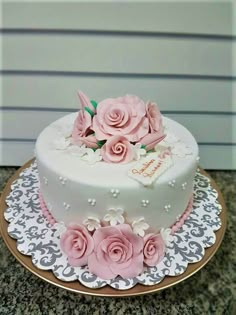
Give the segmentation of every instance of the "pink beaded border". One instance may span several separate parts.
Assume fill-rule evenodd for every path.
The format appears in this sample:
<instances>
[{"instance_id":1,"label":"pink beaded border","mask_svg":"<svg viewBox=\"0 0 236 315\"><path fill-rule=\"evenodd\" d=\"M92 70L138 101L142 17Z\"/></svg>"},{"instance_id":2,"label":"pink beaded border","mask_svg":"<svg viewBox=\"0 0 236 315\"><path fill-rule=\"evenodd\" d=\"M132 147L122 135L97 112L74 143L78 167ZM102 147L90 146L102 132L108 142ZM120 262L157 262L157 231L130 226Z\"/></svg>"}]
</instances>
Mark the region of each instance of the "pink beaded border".
<instances>
[{"instance_id":1,"label":"pink beaded border","mask_svg":"<svg viewBox=\"0 0 236 315\"><path fill-rule=\"evenodd\" d=\"M48 209L44 200L40 191L39 192L39 200L41 209L43 214L49 222L52 226L53 225L57 222L52 215Z\"/></svg>"},{"instance_id":2,"label":"pink beaded border","mask_svg":"<svg viewBox=\"0 0 236 315\"><path fill-rule=\"evenodd\" d=\"M193 203L193 195L190 199L186 209L178 221L175 222L171 227L171 233L172 235L176 232L181 228L185 221L188 217L192 209ZM39 192L39 196L40 206L43 214L49 222L52 226L53 225L57 222L48 209L40 191Z\"/></svg>"},{"instance_id":3,"label":"pink beaded border","mask_svg":"<svg viewBox=\"0 0 236 315\"><path fill-rule=\"evenodd\" d=\"M179 220L174 223L171 227L171 233L172 235L180 229L189 215L192 210L193 202L193 196L192 196L189 201L189 202L185 211L182 215Z\"/></svg>"}]
</instances>

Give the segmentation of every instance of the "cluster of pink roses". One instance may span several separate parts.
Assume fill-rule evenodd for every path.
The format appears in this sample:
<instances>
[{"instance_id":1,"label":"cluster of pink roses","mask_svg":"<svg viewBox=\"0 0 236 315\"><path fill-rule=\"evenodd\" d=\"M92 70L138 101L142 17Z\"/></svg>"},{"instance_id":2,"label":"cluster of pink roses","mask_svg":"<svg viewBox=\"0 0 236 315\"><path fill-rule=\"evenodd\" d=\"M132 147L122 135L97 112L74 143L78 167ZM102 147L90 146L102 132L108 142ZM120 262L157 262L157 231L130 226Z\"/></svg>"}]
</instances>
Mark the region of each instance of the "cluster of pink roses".
<instances>
[{"instance_id":1,"label":"cluster of pink roses","mask_svg":"<svg viewBox=\"0 0 236 315\"><path fill-rule=\"evenodd\" d=\"M84 144L89 148L97 149L101 147L101 154L104 161L115 163L126 163L134 159L135 155L133 144L139 143L144 146L146 150L150 150L165 137L163 130L162 119L159 109L155 103L147 102L146 104L136 96L131 95L127 95L123 97L106 99L98 103L88 98L85 94L80 91L78 93L82 108L79 112L74 124L72 134L72 142L79 145Z\"/></svg>"},{"instance_id":2,"label":"cluster of pink roses","mask_svg":"<svg viewBox=\"0 0 236 315\"><path fill-rule=\"evenodd\" d=\"M60 242L62 249L68 257L68 263L74 267L88 265L89 271L94 274L103 279L112 279L119 275L124 278L132 278L139 275L143 270L144 263L148 266L154 266L163 259L165 251L165 246L160 234L156 234L150 233L144 236L143 238L133 233L131 227L127 224L121 224L114 226L107 226L98 228L92 235L84 226L76 224L70 224L65 232L62 234Z\"/></svg>"}]
</instances>

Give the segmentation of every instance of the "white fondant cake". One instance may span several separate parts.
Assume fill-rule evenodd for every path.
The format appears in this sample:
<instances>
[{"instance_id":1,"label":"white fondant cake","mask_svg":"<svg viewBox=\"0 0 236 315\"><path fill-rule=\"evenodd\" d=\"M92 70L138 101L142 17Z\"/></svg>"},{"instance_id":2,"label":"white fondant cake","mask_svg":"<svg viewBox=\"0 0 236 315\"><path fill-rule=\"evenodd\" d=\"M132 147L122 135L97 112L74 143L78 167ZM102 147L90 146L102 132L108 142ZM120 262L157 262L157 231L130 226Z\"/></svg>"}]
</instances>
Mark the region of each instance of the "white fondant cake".
<instances>
[{"instance_id":1,"label":"white fondant cake","mask_svg":"<svg viewBox=\"0 0 236 315\"><path fill-rule=\"evenodd\" d=\"M126 214L129 221L131 222L141 217L145 217L145 220L156 232L162 228L170 227L185 210L192 194L193 184L193 180L196 170L197 165L198 147L195 140L188 130L176 122L167 118L162 119L165 127L167 134L173 134L191 149L191 154L181 157L177 155L172 155L173 165L150 186L145 187L140 183L128 177L128 171L138 162L134 161L126 164L112 164L101 161L91 165L86 161L81 160L77 155L71 154L70 150L55 150L53 147L53 141L61 138L60 129L67 125L73 125L76 115L70 114L53 123L42 132L38 138L36 148L36 153L41 185L41 191L48 208L56 220L65 222L67 224L71 222L81 223L89 216L103 218L108 209L123 209ZM181 155L182 151L178 153Z\"/></svg>"},{"instance_id":2,"label":"white fondant cake","mask_svg":"<svg viewBox=\"0 0 236 315\"><path fill-rule=\"evenodd\" d=\"M67 230L61 238L61 246L68 256L68 260L71 265L78 266L88 265L90 271L105 279L119 275L125 278L139 274L144 263L150 266L157 264L163 256L165 238L170 234L168 229L176 223L188 207L193 194L193 182L198 162L198 146L194 138L188 130L178 123L161 115L155 103L145 103L134 95L115 99L108 99L98 103L89 100L83 93L79 92L82 109L79 113L65 116L45 128L39 136L36 145L36 155L40 181L40 199L55 220L67 226ZM114 241L113 233L122 241ZM108 267L103 270L104 263Z\"/></svg>"}]
</instances>

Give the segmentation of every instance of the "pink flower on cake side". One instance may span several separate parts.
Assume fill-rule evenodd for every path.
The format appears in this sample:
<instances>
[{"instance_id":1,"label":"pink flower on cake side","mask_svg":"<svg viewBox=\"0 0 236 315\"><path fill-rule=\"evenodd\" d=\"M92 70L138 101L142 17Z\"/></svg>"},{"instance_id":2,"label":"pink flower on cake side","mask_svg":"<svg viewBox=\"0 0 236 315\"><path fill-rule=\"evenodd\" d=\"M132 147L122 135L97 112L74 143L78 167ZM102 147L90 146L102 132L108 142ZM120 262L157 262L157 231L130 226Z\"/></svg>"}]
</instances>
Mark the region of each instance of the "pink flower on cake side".
<instances>
[{"instance_id":1,"label":"pink flower on cake side","mask_svg":"<svg viewBox=\"0 0 236 315\"><path fill-rule=\"evenodd\" d=\"M87 147L92 148L98 148L97 141L97 139L92 135L93 131L91 130L92 122L92 118L91 113L95 115L95 110L91 103L89 99L85 94L80 91L78 93L82 108L78 113L76 120L75 120L72 132L72 143L78 145L80 145L85 144Z\"/></svg>"},{"instance_id":2,"label":"pink flower on cake side","mask_svg":"<svg viewBox=\"0 0 236 315\"><path fill-rule=\"evenodd\" d=\"M143 251L144 257L144 263L149 266L154 266L158 264L164 257L165 253L165 246L162 238L160 234L156 234L150 233L146 235L145 235L143 241L144 239L144 247Z\"/></svg>"},{"instance_id":3,"label":"pink flower on cake side","mask_svg":"<svg viewBox=\"0 0 236 315\"><path fill-rule=\"evenodd\" d=\"M94 242L92 237L89 233L85 227L77 224L71 224L67 226L67 230L61 235L60 244L63 251L68 257L68 261L70 265L75 267L82 266L86 265L88 261L88 256L93 252L94 246Z\"/></svg>"},{"instance_id":4,"label":"pink flower on cake side","mask_svg":"<svg viewBox=\"0 0 236 315\"><path fill-rule=\"evenodd\" d=\"M134 151L133 147L130 143L125 137L121 136L112 136L112 137L108 139L101 149L101 153L102 157L105 162L114 163L127 163L134 159Z\"/></svg>"},{"instance_id":5,"label":"pink flower on cake side","mask_svg":"<svg viewBox=\"0 0 236 315\"><path fill-rule=\"evenodd\" d=\"M106 99L100 102L97 107L97 115L94 116L92 129L93 129L98 140L106 140L115 135L124 136L128 141L133 142L138 142L142 138L148 133L149 127L148 119L149 118L145 117L146 113L145 105L143 101L136 96L129 95L121 97L114 99Z\"/></svg>"},{"instance_id":6,"label":"pink flower on cake side","mask_svg":"<svg viewBox=\"0 0 236 315\"><path fill-rule=\"evenodd\" d=\"M127 224L119 224L121 225L103 227L95 231L93 235L94 243L94 251L88 258L89 271L103 279L112 279L119 275L124 278L132 278L139 275L143 269L143 239L132 232L131 227Z\"/></svg>"},{"instance_id":7,"label":"pink flower on cake side","mask_svg":"<svg viewBox=\"0 0 236 315\"><path fill-rule=\"evenodd\" d=\"M146 110L147 116L149 123L149 133L139 141L146 146L146 150L150 150L154 148L156 144L163 140L165 136L162 123L162 117L157 105L154 103L148 102L146 105Z\"/></svg>"}]
</instances>

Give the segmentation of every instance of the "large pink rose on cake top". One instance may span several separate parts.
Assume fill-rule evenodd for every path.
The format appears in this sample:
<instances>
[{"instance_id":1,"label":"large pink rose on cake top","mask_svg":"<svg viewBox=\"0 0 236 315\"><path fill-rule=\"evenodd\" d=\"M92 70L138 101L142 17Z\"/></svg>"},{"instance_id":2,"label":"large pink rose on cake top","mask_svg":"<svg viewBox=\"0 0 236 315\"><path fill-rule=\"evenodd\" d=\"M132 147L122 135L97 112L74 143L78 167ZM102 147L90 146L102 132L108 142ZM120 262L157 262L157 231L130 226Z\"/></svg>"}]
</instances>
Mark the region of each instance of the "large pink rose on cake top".
<instances>
[{"instance_id":1,"label":"large pink rose on cake top","mask_svg":"<svg viewBox=\"0 0 236 315\"><path fill-rule=\"evenodd\" d=\"M143 251L144 257L144 263L149 266L154 266L158 264L164 257L165 253L165 246L162 238L160 234L155 234L151 233L144 236L144 247Z\"/></svg>"},{"instance_id":2,"label":"large pink rose on cake top","mask_svg":"<svg viewBox=\"0 0 236 315\"><path fill-rule=\"evenodd\" d=\"M132 230L130 226L126 224L122 224L113 227L109 226L98 229L93 233L94 245L94 251L88 258L89 271L103 279L112 279L119 275L124 278L131 278L139 275L143 269L143 239L132 232Z\"/></svg>"},{"instance_id":3,"label":"large pink rose on cake top","mask_svg":"<svg viewBox=\"0 0 236 315\"><path fill-rule=\"evenodd\" d=\"M146 115L146 111L144 102L136 96L128 95L123 97L106 99L98 103L97 110L97 115L94 116L92 129L93 129L98 140L105 140L110 138L111 136L118 135L126 137L127 140L131 142L137 142L147 134L149 130L149 125L148 118L144 115Z\"/></svg>"},{"instance_id":4,"label":"large pink rose on cake top","mask_svg":"<svg viewBox=\"0 0 236 315\"><path fill-rule=\"evenodd\" d=\"M77 224L72 224L68 225L67 230L61 235L60 244L63 251L68 257L68 261L71 266L82 266L86 265L88 261L88 257L92 252L94 248L94 242L92 237L89 233L85 227Z\"/></svg>"},{"instance_id":5,"label":"large pink rose on cake top","mask_svg":"<svg viewBox=\"0 0 236 315\"><path fill-rule=\"evenodd\" d=\"M121 136L112 136L112 137L108 139L101 149L101 154L104 161L111 163L127 163L134 159L134 152L133 147L130 143L125 137Z\"/></svg>"},{"instance_id":6,"label":"large pink rose on cake top","mask_svg":"<svg viewBox=\"0 0 236 315\"><path fill-rule=\"evenodd\" d=\"M83 92L79 91L78 94L80 101L82 109L80 110L79 111L76 119L73 126L72 135L72 143L75 144L79 145L84 144L88 147L91 148L98 148L97 141L97 139L92 135L90 135L94 132L91 130L92 123L92 119L91 115L88 111L93 112L91 113L95 113L95 109L94 108L91 104L89 99ZM86 107L89 111L85 110Z\"/></svg>"},{"instance_id":7,"label":"large pink rose on cake top","mask_svg":"<svg viewBox=\"0 0 236 315\"><path fill-rule=\"evenodd\" d=\"M165 138L165 136L162 121L162 117L158 107L155 103L148 102L146 105L146 110L147 116L149 123L149 133L140 140L141 143L146 146L146 150L150 150L154 148L157 143L158 143Z\"/></svg>"}]
</instances>

